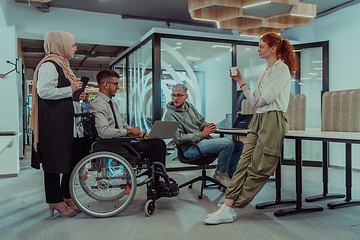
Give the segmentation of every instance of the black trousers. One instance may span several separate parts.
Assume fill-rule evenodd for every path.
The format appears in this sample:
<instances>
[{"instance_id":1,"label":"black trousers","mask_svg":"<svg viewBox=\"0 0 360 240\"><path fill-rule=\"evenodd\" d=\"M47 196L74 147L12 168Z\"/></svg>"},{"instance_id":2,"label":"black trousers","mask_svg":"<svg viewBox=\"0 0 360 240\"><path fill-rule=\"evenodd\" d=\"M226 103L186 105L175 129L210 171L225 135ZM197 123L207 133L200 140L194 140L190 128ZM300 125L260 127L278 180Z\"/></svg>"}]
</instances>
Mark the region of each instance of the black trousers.
<instances>
[{"instance_id":1,"label":"black trousers","mask_svg":"<svg viewBox=\"0 0 360 240\"><path fill-rule=\"evenodd\" d=\"M148 158L150 162L159 162L163 164L165 166L166 149L166 145L165 142L159 139L153 139L149 140L144 140L139 142L131 143L131 146L139 153L141 153L141 156L144 157Z\"/></svg>"},{"instance_id":2,"label":"black trousers","mask_svg":"<svg viewBox=\"0 0 360 240\"><path fill-rule=\"evenodd\" d=\"M64 174L44 172L44 176L45 194L47 203L58 203L64 201L64 198L71 198L69 187L69 180L71 175L71 171L73 170L76 165L81 159L89 154L89 147L88 142L86 138L74 138L71 162L71 169L70 173L64 173Z\"/></svg>"},{"instance_id":3,"label":"black trousers","mask_svg":"<svg viewBox=\"0 0 360 240\"><path fill-rule=\"evenodd\" d=\"M150 162L158 162L162 163L165 168L166 147L166 146L165 142L159 139L153 139L149 140L144 140L139 142L131 143L131 146L139 153L141 153L141 156L144 157L148 158ZM159 176L155 176L155 189L159 189ZM161 168L156 170L161 171Z\"/></svg>"}]
</instances>

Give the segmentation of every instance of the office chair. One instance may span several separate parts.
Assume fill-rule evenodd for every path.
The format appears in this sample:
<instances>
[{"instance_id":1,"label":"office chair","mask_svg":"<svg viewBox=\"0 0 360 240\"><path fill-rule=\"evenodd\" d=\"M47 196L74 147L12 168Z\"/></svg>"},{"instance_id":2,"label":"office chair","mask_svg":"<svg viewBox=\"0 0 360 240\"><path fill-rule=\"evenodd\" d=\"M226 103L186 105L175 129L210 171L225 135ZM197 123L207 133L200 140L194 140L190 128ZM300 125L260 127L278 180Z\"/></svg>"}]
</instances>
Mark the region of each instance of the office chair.
<instances>
[{"instance_id":1,"label":"office chair","mask_svg":"<svg viewBox=\"0 0 360 240\"><path fill-rule=\"evenodd\" d=\"M189 185L189 188L192 188L192 184L198 181L201 181L201 189L200 194L197 198L202 199L203 191L203 189L211 185L207 185L206 186L206 181L209 181L215 184L210 186L217 185L218 185L218 187L222 186L224 187L221 183L217 181L213 178L206 175L206 167L216 160L218 156L218 154L210 153L202 153L199 148L195 142L189 142L193 145L194 145L200 154L199 156L189 159L185 157L181 148L181 145L176 145L176 146L178 153L178 157L179 161L185 164L196 165L202 167L202 175L195 178L180 185L179 184L179 188ZM188 144L190 143L185 143Z\"/></svg>"}]
</instances>

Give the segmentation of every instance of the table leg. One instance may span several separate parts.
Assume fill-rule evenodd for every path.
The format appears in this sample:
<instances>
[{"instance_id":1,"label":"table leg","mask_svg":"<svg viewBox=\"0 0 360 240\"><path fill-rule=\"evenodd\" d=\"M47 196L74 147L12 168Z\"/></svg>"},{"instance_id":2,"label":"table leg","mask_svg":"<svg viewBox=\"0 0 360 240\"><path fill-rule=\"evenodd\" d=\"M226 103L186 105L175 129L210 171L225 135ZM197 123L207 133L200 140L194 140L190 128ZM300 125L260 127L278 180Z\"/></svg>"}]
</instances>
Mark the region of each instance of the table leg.
<instances>
[{"instance_id":1,"label":"table leg","mask_svg":"<svg viewBox=\"0 0 360 240\"><path fill-rule=\"evenodd\" d=\"M343 198L346 196L343 194L328 194L328 142L323 141L323 186L323 194L321 195L312 196L304 199L307 202L311 202L324 200L328 199L339 198Z\"/></svg>"},{"instance_id":2,"label":"table leg","mask_svg":"<svg viewBox=\"0 0 360 240\"><path fill-rule=\"evenodd\" d=\"M296 207L293 209L283 209L273 212L276 217L295 214L300 213L315 212L324 210L323 209L322 207L302 207L302 169L301 140L296 138L295 143L295 148L296 176Z\"/></svg>"},{"instance_id":3,"label":"table leg","mask_svg":"<svg viewBox=\"0 0 360 240\"><path fill-rule=\"evenodd\" d=\"M351 190L352 186L352 164L351 159L352 161L351 150L351 143L346 143L346 154L345 152L346 158L346 164L345 168L346 180L346 198L344 201L328 203L327 205L330 209L334 209L338 207L344 207L349 206L360 205L360 201L357 201L351 200L352 196Z\"/></svg>"},{"instance_id":4,"label":"table leg","mask_svg":"<svg viewBox=\"0 0 360 240\"><path fill-rule=\"evenodd\" d=\"M276 199L273 201L266 202L257 204L255 207L257 208L255 209L263 209L271 207L279 206L280 205L294 204L297 202L294 200L282 200L281 197L281 164L283 157L283 150L275 173L275 177L276 195Z\"/></svg>"}]
</instances>

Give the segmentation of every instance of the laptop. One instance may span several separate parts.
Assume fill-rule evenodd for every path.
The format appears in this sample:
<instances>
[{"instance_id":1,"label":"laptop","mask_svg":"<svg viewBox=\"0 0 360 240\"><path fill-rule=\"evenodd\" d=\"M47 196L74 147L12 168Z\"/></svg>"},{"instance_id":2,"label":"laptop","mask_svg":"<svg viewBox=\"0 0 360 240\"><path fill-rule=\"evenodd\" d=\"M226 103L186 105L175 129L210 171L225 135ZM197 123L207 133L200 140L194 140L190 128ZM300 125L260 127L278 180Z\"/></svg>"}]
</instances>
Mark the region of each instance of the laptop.
<instances>
[{"instance_id":1,"label":"laptop","mask_svg":"<svg viewBox=\"0 0 360 240\"><path fill-rule=\"evenodd\" d=\"M218 128L224 130L242 129L248 129L248 127L250 123L253 116L253 114L245 114L243 115L239 114L233 125L233 128Z\"/></svg>"},{"instance_id":2,"label":"laptop","mask_svg":"<svg viewBox=\"0 0 360 240\"><path fill-rule=\"evenodd\" d=\"M159 121L157 120L152 127L150 132L148 135L147 139L169 139L174 137L175 133L178 128L180 124L180 122L176 121Z\"/></svg>"}]
</instances>

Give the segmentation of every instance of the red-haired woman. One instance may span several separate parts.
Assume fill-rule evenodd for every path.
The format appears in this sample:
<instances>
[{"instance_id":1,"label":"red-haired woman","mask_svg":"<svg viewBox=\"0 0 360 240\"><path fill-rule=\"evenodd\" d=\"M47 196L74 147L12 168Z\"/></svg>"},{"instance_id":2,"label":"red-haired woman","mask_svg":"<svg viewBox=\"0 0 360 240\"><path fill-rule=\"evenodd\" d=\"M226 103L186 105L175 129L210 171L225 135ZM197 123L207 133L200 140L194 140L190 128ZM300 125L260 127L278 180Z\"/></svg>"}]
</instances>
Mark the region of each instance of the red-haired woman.
<instances>
[{"instance_id":1,"label":"red-haired woman","mask_svg":"<svg viewBox=\"0 0 360 240\"><path fill-rule=\"evenodd\" d=\"M216 224L233 222L237 219L235 211L235 208L243 208L248 205L265 184L271 174L272 176L278 164L285 135L289 128L286 113L289 101L291 81L291 75L294 75L298 65L292 50L294 49L287 39L283 39L275 33L271 32L264 35L260 38L258 51L260 59L266 59L269 67L261 74L253 91L249 90L239 70L237 76L231 76L240 86L246 97L253 106L257 108L249 127L246 140L240 160L231 181L231 186L227 188L225 195L226 200L216 212L207 215L207 218L203 221L207 224Z\"/></svg>"}]
</instances>

